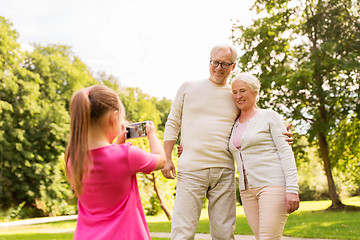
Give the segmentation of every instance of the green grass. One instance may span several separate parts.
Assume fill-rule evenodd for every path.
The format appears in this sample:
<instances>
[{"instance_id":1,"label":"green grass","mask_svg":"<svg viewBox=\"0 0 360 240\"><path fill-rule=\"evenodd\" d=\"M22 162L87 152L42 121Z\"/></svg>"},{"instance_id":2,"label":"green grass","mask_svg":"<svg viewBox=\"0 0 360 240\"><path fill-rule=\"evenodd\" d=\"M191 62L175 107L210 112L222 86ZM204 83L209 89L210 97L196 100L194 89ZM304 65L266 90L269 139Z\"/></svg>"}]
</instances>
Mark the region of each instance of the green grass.
<instances>
[{"instance_id":1,"label":"green grass","mask_svg":"<svg viewBox=\"0 0 360 240\"><path fill-rule=\"evenodd\" d=\"M334 212L326 213L322 211L317 212L302 212L296 213L288 219L284 234L290 236L310 238L351 239L360 239L360 212L354 212L350 213L346 212Z\"/></svg>"},{"instance_id":2,"label":"green grass","mask_svg":"<svg viewBox=\"0 0 360 240\"><path fill-rule=\"evenodd\" d=\"M360 239L360 211L354 212L347 212L341 211L335 212L323 211L330 206L331 201L313 201L309 202L301 202L299 210L289 216L284 232L284 236L288 236L308 238L348 239ZM73 237L73 233L50 233L59 230L68 232L73 230L76 225L76 221L64 221L59 222L13 227L1 229L0 240L71 240ZM146 218L151 232L170 232L171 225L163 213L158 216L147 216ZM252 235L251 230L247 223L242 206L237 206L237 217L235 234L248 235ZM204 209L201 215L198 227L196 232L203 233L209 233L209 223L206 209ZM360 197L355 197L342 201L346 204L360 206ZM153 238L153 240L164 240L164 238Z\"/></svg>"},{"instance_id":3,"label":"green grass","mask_svg":"<svg viewBox=\"0 0 360 240\"><path fill-rule=\"evenodd\" d=\"M309 238L347 239L360 239L360 211L356 212L346 212L342 211L336 212L325 211L332 203L328 200L326 201L315 201L301 202L299 210L289 216L283 235L286 236ZM150 231L155 232L170 232L171 226L164 216L162 217L147 217L147 219ZM253 235L244 214L242 206L237 206L237 217L235 234L246 235ZM210 229L208 220L207 211L205 208L201 215L197 231L199 233L209 233ZM344 204L360 206L360 197L354 197L343 201Z\"/></svg>"},{"instance_id":4,"label":"green grass","mask_svg":"<svg viewBox=\"0 0 360 240\"><path fill-rule=\"evenodd\" d=\"M21 233L23 234L18 234L4 235L0 236L0 240L72 240L73 238L73 234L71 233L60 233L56 234L52 233Z\"/></svg>"}]
</instances>

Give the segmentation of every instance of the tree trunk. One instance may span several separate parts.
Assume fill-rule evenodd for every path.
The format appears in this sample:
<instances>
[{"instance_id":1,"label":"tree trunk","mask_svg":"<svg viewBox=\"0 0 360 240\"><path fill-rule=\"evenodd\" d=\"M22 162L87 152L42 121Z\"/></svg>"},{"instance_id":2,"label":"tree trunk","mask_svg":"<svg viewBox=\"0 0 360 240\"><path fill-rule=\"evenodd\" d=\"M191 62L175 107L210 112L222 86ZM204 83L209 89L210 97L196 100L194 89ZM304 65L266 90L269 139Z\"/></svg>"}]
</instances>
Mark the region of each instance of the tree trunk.
<instances>
[{"instance_id":1,"label":"tree trunk","mask_svg":"<svg viewBox=\"0 0 360 240\"><path fill-rule=\"evenodd\" d=\"M337 194L335 185L332 174L329 157L328 149L328 145L325 137L323 133L319 133L319 142L321 154L322 159L324 164L324 168L327 179L328 186L329 196L332 202L332 205L328 208L332 209L336 209L343 208L344 206L342 202L340 200L338 194Z\"/></svg>"},{"instance_id":2,"label":"tree trunk","mask_svg":"<svg viewBox=\"0 0 360 240\"><path fill-rule=\"evenodd\" d=\"M315 58L314 72L315 90L315 94L318 99L319 103L318 110L319 108L319 119L318 132L319 142L321 157L323 161L324 165L324 169L327 179L328 186L329 196L333 204L328 208L332 209L336 209L340 208L344 206L340 200L338 194L336 193L336 189L332 174L330 161L329 156L328 144L326 139L326 135L322 129L327 125L328 121L328 113L325 108L326 102L325 98L326 94L323 89L323 83L324 83L322 75L321 62L319 54L320 51L318 46L316 24L312 41L312 54ZM317 4L321 4L320 0Z\"/></svg>"},{"instance_id":3,"label":"tree trunk","mask_svg":"<svg viewBox=\"0 0 360 240\"><path fill-rule=\"evenodd\" d=\"M156 193L160 203L161 209L163 210L167 217L170 222L172 218L170 213L163 201L160 195L157 187L156 182L155 174L153 172L152 174L152 178L150 178L153 183L154 189Z\"/></svg>"}]
</instances>

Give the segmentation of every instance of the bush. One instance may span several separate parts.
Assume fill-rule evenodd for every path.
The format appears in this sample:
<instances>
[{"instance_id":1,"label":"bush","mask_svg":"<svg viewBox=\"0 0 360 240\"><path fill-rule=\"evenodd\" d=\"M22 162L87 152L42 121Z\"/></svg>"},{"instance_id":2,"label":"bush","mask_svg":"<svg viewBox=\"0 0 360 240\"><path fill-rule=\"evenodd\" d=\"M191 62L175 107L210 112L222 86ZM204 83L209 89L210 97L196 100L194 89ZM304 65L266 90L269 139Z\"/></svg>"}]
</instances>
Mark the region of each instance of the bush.
<instances>
[{"instance_id":1,"label":"bush","mask_svg":"<svg viewBox=\"0 0 360 240\"><path fill-rule=\"evenodd\" d=\"M299 194L301 201L325 200L329 199L327 181L325 173L323 169L322 163L317 157L312 157L310 161L301 163L298 169L298 178L300 190ZM333 176L338 194L342 199L350 197L355 196L359 187L351 178L347 172L342 172L334 168L333 171Z\"/></svg>"}]
</instances>

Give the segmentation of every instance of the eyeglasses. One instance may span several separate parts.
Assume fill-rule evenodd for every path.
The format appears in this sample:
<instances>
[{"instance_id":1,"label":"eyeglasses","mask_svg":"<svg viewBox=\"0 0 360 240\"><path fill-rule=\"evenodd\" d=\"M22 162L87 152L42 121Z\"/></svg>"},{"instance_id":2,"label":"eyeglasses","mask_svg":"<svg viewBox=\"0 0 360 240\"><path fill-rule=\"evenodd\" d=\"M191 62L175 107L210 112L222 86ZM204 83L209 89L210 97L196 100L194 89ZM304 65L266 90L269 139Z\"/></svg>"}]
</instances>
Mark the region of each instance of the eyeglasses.
<instances>
[{"instance_id":1,"label":"eyeglasses","mask_svg":"<svg viewBox=\"0 0 360 240\"><path fill-rule=\"evenodd\" d=\"M222 67L220 68L226 69L230 67L230 66L234 64L234 63L221 62L214 60L210 60L210 62L211 66L215 68L219 65Z\"/></svg>"}]
</instances>

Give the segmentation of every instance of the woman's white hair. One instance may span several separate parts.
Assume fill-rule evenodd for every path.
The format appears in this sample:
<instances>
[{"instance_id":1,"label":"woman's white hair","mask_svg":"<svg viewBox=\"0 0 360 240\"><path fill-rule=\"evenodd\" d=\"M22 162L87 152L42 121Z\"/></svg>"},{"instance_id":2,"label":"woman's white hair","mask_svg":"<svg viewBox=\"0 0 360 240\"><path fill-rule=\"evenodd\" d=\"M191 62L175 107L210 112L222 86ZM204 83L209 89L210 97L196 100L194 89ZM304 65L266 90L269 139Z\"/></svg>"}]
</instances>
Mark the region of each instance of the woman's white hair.
<instances>
[{"instance_id":1,"label":"woman's white hair","mask_svg":"<svg viewBox=\"0 0 360 240\"><path fill-rule=\"evenodd\" d=\"M244 82L248 84L251 89L255 92L258 93L256 98L256 102L260 101L259 100L259 93L261 85L260 81L253 75L249 73L247 73L243 72L245 73L240 73L234 77L235 78L231 81L234 82L239 80Z\"/></svg>"}]
</instances>

